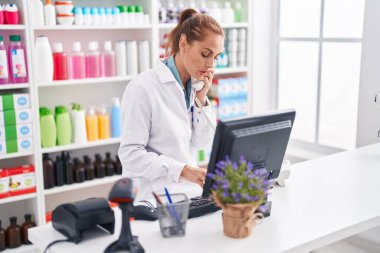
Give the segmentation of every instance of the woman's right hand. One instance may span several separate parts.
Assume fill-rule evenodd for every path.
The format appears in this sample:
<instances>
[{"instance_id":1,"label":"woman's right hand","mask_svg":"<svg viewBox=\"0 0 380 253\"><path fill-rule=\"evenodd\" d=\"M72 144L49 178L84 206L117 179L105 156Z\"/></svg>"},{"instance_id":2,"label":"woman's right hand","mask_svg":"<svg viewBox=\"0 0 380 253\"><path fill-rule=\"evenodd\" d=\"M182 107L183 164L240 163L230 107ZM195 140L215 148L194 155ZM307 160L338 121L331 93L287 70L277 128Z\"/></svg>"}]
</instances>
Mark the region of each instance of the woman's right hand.
<instances>
[{"instance_id":1,"label":"woman's right hand","mask_svg":"<svg viewBox=\"0 0 380 253\"><path fill-rule=\"evenodd\" d=\"M189 181L196 183L202 187L202 189L205 181L205 180L207 169L203 168L196 167L192 167L188 165L185 165L182 171L180 176L188 180Z\"/></svg>"}]
</instances>

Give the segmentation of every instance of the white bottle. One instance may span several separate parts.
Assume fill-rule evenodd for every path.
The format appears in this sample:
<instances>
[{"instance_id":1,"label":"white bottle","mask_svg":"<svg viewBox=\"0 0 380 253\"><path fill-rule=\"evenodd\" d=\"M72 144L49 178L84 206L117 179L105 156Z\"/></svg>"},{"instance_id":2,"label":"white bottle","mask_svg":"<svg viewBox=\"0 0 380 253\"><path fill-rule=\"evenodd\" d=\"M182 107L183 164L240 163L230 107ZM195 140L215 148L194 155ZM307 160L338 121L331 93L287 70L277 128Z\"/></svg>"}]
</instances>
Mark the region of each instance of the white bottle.
<instances>
[{"instance_id":1,"label":"white bottle","mask_svg":"<svg viewBox=\"0 0 380 253\"><path fill-rule=\"evenodd\" d=\"M75 143L82 144L87 142L86 123L86 116L85 111L80 109L80 105L78 104L73 104L72 111L71 111L72 131L72 142Z\"/></svg>"},{"instance_id":2,"label":"white bottle","mask_svg":"<svg viewBox=\"0 0 380 253\"><path fill-rule=\"evenodd\" d=\"M108 7L106 9L106 25L112 25L113 23L113 17L112 8Z\"/></svg>"},{"instance_id":3,"label":"white bottle","mask_svg":"<svg viewBox=\"0 0 380 253\"><path fill-rule=\"evenodd\" d=\"M49 26L56 25L56 14L55 7L51 4L51 0L46 0L46 5L44 7L45 21L45 25Z\"/></svg>"},{"instance_id":4,"label":"white bottle","mask_svg":"<svg viewBox=\"0 0 380 253\"><path fill-rule=\"evenodd\" d=\"M91 24L92 26L96 26L100 24L100 19L98 9L97 7L92 7L91 10Z\"/></svg>"},{"instance_id":5,"label":"white bottle","mask_svg":"<svg viewBox=\"0 0 380 253\"><path fill-rule=\"evenodd\" d=\"M234 11L231 6L231 3L229 2L225 2L224 4L223 13L222 18L223 16L223 22L226 23L233 23L235 20L235 15Z\"/></svg>"},{"instance_id":6,"label":"white bottle","mask_svg":"<svg viewBox=\"0 0 380 253\"><path fill-rule=\"evenodd\" d=\"M30 4L30 18L32 25L36 27L45 25L44 24L44 9L41 0L30 0L29 4Z\"/></svg>"},{"instance_id":7,"label":"white bottle","mask_svg":"<svg viewBox=\"0 0 380 253\"><path fill-rule=\"evenodd\" d=\"M53 80L54 68L52 51L49 42L48 38L44 36L39 36L36 40L35 49L36 61L34 65L35 67L36 65L36 81L39 82L50 82Z\"/></svg>"},{"instance_id":8,"label":"white bottle","mask_svg":"<svg viewBox=\"0 0 380 253\"><path fill-rule=\"evenodd\" d=\"M218 3L216 1L212 1L210 4L209 13L209 15L219 22L220 22L224 21L222 19L222 12L220 8L218 7Z\"/></svg>"},{"instance_id":9,"label":"white bottle","mask_svg":"<svg viewBox=\"0 0 380 253\"><path fill-rule=\"evenodd\" d=\"M116 61L116 72L117 76L126 76L127 74L127 63L126 50L126 46L125 41L119 41L115 43Z\"/></svg>"},{"instance_id":10,"label":"white bottle","mask_svg":"<svg viewBox=\"0 0 380 253\"><path fill-rule=\"evenodd\" d=\"M107 17L105 12L105 8L104 7L100 7L98 8L99 14L99 21L100 19L99 24L102 25L106 25L107 23Z\"/></svg>"},{"instance_id":11,"label":"white bottle","mask_svg":"<svg viewBox=\"0 0 380 253\"><path fill-rule=\"evenodd\" d=\"M75 25L83 25L84 21L83 9L80 7L75 7L74 10L74 14L75 16L74 21Z\"/></svg>"},{"instance_id":12,"label":"white bottle","mask_svg":"<svg viewBox=\"0 0 380 253\"><path fill-rule=\"evenodd\" d=\"M140 73L149 69L150 63L150 57L149 42L147 41L141 41L138 43L139 51L139 61L138 59L139 65L139 71Z\"/></svg>"},{"instance_id":13,"label":"white bottle","mask_svg":"<svg viewBox=\"0 0 380 253\"><path fill-rule=\"evenodd\" d=\"M138 73L138 61L137 46L137 42L135 41L127 41L127 56L128 54L127 60L127 64L128 68L127 71L128 75L137 75Z\"/></svg>"},{"instance_id":14,"label":"white bottle","mask_svg":"<svg viewBox=\"0 0 380 253\"><path fill-rule=\"evenodd\" d=\"M115 25L120 25L122 23L122 19L119 8L118 7L114 7L112 11L113 15L111 16L113 16L113 20L112 24Z\"/></svg>"},{"instance_id":15,"label":"white bottle","mask_svg":"<svg viewBox=\"0 0 380 253\"><path fill-rule=\"evenodd\" d=\"M87 26L91 25L92 21L91 9L89 7L85 7L83 10L83 25Z\"/></svg>"}]
</instances>

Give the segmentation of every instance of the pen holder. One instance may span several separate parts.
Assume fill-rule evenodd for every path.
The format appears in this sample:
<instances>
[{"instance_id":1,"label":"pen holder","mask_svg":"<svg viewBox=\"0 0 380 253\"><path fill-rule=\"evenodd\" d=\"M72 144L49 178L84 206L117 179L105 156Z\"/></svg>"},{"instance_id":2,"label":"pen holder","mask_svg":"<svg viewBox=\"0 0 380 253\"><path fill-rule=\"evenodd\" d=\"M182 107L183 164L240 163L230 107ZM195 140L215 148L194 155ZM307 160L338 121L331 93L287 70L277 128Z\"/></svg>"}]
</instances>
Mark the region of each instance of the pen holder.
<instances>
[{"instance_id":1,"label":"pen holder","mask_svg":"<svg viewBox=\"0 0 380 253\"><path fill-rule=\"evenodd\" d=\"M160 228L162 235L164 238L184 236L185 235L187 218L188 218L189 206L189 200L185 194L172 194L171 196L173 203L171 204L166 201L164 202L164 206L157 202L157 210L159 221ZM162 200L166 200L166 195L160 195Z\"/></svg>"}]
</instances>

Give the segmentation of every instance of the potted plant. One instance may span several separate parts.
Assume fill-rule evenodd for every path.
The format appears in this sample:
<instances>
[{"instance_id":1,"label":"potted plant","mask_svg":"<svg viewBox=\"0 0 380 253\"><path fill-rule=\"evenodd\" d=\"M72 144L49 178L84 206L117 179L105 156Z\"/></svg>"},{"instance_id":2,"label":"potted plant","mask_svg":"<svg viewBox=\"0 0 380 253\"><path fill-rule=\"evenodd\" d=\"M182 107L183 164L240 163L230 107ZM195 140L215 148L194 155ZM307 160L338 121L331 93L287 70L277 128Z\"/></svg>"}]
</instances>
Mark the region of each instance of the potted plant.
<instances>
[{"instance_id":1,"label":"potted plant","mask_svg":"<svg viewBox=\"0 0 380 253\"><path fill-rule=\"evenodd\" d=\"M213 197L217 205L223 209L222 217L225 235L235 238L243 238L249 236L256 224L263 219L262 213L254 213L267 198L270 183L268 179L268 172L264 169L255 169L253 164L241 157L238 163L231 161L227 156L226 159L217 163L213 174L207 176L213 179L212 192Z\"/></svg>"}]
</instances>

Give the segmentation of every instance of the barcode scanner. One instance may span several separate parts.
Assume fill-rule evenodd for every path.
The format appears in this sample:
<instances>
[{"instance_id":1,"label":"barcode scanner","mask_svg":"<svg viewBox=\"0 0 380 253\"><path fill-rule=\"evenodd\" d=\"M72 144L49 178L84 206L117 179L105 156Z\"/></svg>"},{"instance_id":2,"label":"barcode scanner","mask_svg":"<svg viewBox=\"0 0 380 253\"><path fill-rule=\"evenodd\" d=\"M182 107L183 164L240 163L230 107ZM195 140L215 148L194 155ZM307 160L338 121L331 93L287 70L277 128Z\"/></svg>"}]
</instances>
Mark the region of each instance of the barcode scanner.
<instances>
[{"instance_id":1,"label":"barcode scanner","mask_svg":"<svg viewBox=\"0 0 380 253\"><path fill-rule=\"evenodd\" d=\"M119 207L122 213L122 225L120 234L119 239L108 246L104 252L107 253L119 252L124 250L125 251L133 253L143 253L145 252L143 248L137 239L137 236L133 236L131 231L129 219L130 219L130 215L133 211L133 203L135 195L133 188L133 183L131 179L127 178L122 178L117 181L113 186L109 194L109 200L113 202L119 203Z\"/></svg>"}]
</instances>

